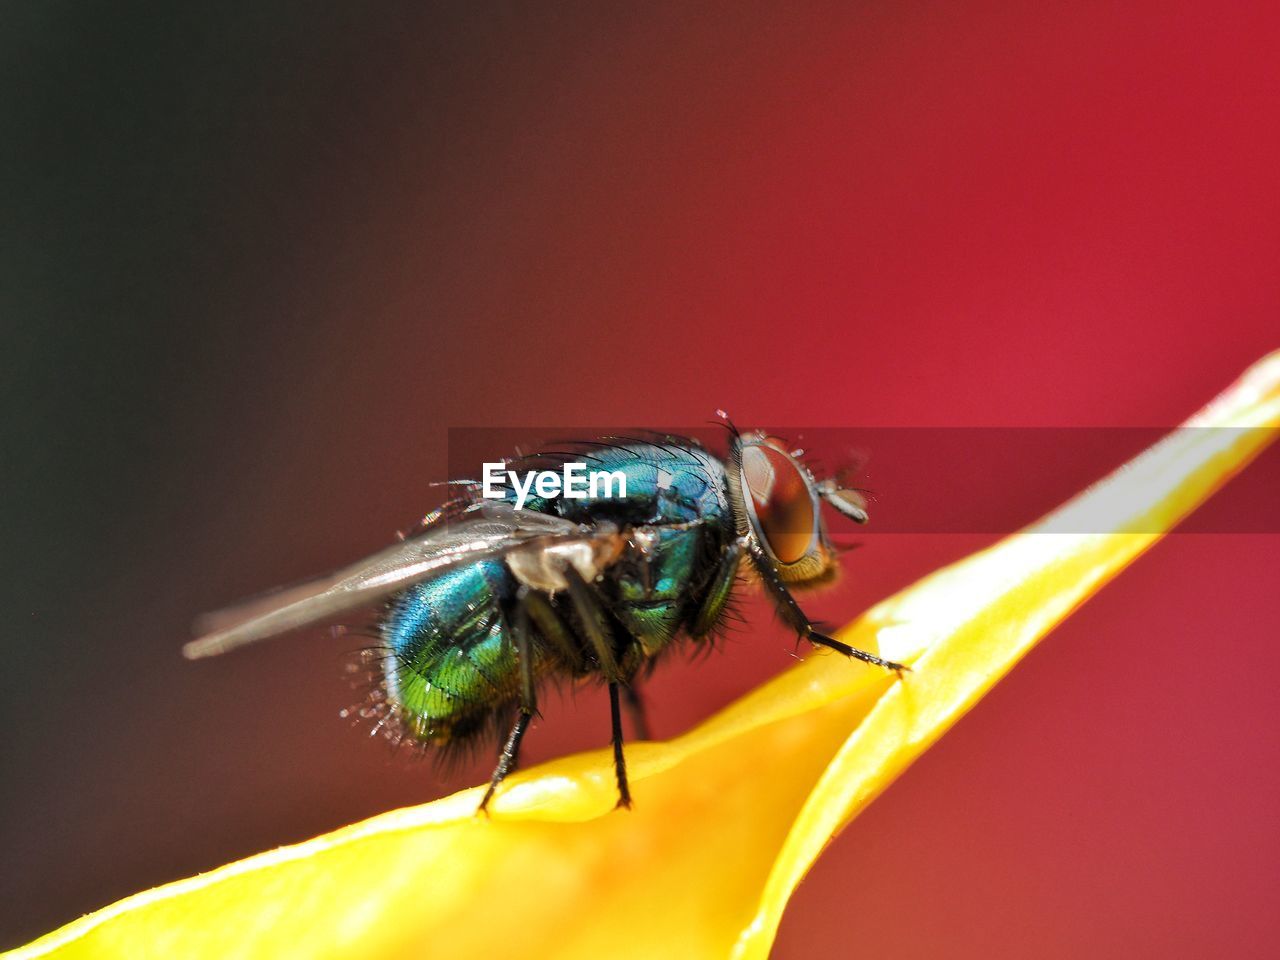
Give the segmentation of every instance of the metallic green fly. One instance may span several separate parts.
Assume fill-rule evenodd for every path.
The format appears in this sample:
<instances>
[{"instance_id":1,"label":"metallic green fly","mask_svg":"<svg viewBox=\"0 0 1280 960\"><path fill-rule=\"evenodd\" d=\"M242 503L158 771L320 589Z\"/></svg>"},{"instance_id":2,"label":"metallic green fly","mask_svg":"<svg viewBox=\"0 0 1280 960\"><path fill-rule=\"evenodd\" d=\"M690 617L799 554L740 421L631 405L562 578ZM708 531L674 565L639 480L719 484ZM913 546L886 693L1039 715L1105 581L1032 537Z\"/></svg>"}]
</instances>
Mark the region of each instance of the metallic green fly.
<instances>
[{"instance_id":1,"label":"metallic green fly","mask_svg":"<svg viewBox=\"0 0 1280 960\"><path fill-rule=\"evenodd\" d=\"M608 684L619 806L631 805L623 751L621 703L631 707L642 738L647 730L636 685L663 656L684 643L706 646L720 628L741 572L761 585L782 618L802 639L899 673L906 668L819 633L790 590L832 578L839 567L820 510L824 502L855 522L867 522L865 502L857 491L815 477L797 454L763 432L741 433L729 425L729 455L722 461L692 439L663 435L640 439L612 437L506 463L513 476L580 463L625 481L575 496L542 484L481 489L481 482L462 481L463 494L431 514L404 541L331 575L206 618L207 634L183 648L189 658L204 657L379 605L378 645L370 650L374 679L364 713L391 739L450 749L507 733L480 810L514 766L544 681L595 678Z\"/></svg>"}]
</instances>

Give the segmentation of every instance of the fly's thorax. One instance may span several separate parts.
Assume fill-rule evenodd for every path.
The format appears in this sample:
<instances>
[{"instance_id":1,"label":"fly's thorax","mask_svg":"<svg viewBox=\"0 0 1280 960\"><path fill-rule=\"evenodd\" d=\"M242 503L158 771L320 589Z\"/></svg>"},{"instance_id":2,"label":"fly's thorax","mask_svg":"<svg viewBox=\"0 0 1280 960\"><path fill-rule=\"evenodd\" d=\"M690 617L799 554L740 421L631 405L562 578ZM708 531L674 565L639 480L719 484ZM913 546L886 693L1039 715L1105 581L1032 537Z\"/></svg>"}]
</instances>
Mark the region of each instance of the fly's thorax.
<instances>
[{"instance_id":1,"label":"fly's thorax","mask_svg":"<svg viewBox=\"0 0 1280 960\"><path fill-rule=\"evenodd\" d=\"M631 531L627 553L606 574L604 587L608 592L615 612L630 634L636 638L647 657L655 656L669 645L705 604L707 586L722 561L724 548L731 538L731 530L726 526L707 521L690 524L647 527Z\"/></svg>"}]
</instances>

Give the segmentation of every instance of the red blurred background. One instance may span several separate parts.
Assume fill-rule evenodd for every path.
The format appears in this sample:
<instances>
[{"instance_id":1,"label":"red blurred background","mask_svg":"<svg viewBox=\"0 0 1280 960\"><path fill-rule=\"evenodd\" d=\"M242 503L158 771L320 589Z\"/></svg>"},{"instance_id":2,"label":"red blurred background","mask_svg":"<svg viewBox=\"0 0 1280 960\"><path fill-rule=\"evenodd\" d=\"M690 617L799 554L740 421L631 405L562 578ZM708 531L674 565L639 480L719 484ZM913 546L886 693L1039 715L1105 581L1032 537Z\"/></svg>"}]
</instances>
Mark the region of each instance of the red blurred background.
<instances>
[{"instance_id":1,"label":"red blurred background","mask_svg":"<svg viewBox=\"0 0 1280 960\"><path fill-rule=\"evenodd\" d=\"M298 637L204 664L177 655L195 613L344 562L382 544L437 501L449 426L696 423L723 407L739 422L825 426L1171 426L1280 341L1279 12L1274 4L835 4L456 9L410 4L327 12L260 3L189 12L138 5L32 6L4 34L13 211L6 219L4 406L9 637L5 642L0 945L11 945L125 894L483 779L487 758L449 778L387 754L336 716L353 698L341 671L344 640ZM1068 622L834 843L797 893L780 932L776 957L1272 956L1280 922L1273 904L1280 858L1276 535L1174 534ZM649 690L657 735L674 735L790 663L791 638L753 601L754 627L711 661L666 670ZM816 615L835 622L991 538L894 534L868 538L840 587L814 600ZM526 742L530 761L605 743L607 706L595 690L550 709ZM1035 481L1003 467L989 475L991 497ZM946 462L928 480L947 496Z\"/></svg>"}]
</instances>

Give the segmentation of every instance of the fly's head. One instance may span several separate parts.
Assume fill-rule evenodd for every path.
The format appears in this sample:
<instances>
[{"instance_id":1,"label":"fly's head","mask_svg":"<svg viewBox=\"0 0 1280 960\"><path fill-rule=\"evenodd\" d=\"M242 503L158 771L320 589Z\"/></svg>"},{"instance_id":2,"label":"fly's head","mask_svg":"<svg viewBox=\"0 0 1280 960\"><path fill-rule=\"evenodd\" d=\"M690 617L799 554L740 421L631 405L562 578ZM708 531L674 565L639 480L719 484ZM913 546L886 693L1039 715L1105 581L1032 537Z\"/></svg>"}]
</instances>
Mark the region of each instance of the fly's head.
<instances>
[{"instance_id":1,"label":"fly's head","mask_svg":"<svg viewBox=\"0 0 1280 960\"><path fill-rule=\"evenodd\" d=\"M727 478L738 534L755 542L774 565L781 580L793 583L816 583L833 577L838 569L837 551L829 539L821 508L823 502L857 523L867 523L866 502L858 491L842 487L833 480L818 480L801 459L798 451L791 451L782 440L759 431L732 435Z\"/></svg>"}]
</instances>

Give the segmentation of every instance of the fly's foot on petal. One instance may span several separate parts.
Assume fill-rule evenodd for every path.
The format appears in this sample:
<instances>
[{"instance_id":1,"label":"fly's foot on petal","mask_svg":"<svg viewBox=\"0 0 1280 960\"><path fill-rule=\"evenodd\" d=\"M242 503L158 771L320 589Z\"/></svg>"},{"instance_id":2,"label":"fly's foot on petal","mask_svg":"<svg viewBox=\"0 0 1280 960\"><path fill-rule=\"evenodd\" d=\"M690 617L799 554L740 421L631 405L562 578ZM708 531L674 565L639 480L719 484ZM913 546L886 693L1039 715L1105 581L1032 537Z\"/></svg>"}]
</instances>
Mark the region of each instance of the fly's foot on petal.
<instances>
[{"instance_id":1,"label":"fly's foot on petal","mask_svg":"<svg viewBox=\"0 0 1280 960\"><path fill-rule=\"evenodd\" d=\"M903 672L910 672L911 668L901 663L890 661L815 631L810 631L806 637L814 644L827 647L843 654L848 657L893 671L899 679L903 679Z\"/></svg>"}]
</instances>

